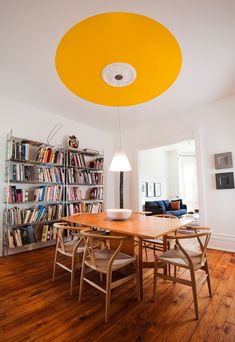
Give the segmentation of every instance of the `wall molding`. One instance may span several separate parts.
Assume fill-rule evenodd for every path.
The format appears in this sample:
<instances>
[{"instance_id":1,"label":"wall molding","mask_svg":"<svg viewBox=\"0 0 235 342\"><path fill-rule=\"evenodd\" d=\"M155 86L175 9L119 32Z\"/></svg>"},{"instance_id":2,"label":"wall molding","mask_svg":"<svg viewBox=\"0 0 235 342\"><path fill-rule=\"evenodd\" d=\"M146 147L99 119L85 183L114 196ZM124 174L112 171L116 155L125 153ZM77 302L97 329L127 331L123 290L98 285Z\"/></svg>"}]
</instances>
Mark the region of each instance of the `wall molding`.
<instances>
[{"instance_id":1,"label":"wall molding","mask_svg":"<svg viewBox=\"0 0 235 342\"><path fill-rule=\"evenodd\" d=\"M235 235L214 234L212 234L210 239L209 246L207 247L214 249L222 250L231 252L235 252Z\"/></svg>"}]
</instances>

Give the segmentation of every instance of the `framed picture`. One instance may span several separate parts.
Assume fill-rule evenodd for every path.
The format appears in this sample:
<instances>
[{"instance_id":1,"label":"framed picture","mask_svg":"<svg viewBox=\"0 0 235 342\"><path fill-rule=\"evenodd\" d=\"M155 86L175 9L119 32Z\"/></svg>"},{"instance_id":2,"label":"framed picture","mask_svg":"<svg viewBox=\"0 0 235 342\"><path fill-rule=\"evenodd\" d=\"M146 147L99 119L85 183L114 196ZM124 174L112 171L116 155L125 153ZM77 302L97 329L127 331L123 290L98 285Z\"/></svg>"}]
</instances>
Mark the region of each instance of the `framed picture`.
<instances>
[{"instance_id":1,"label":"framed picture","mask_svg":"<svg viewBox=\"0 0 235 342\"><path fill-rule=\"evenodd\" d=\"M161 196L161 183L155 183L155 197L157 197Z\"/></svg>"},{"instance_id":2,"label":"framed picture","mask_svg":"<svg viewBox=\"0 0 235 342\"><path fill-rule=\"evenodd\" d=\"M232 168L233 166L232 158L232 154L231 152L227 152L225 153L215 154L214 157L215 165L215 169L219 169Z\"/></svg>"},{"instance_id":3,"label":"framed picture","mask_svg":"<svg viewBox=\"0 0 235 342\"><path fill-rule=\"evenodd\" d=\"M147 185L147 197L154 197L154 183L152 182L148 182Z\"/></svg>"},{"instance_id":4,"label":"framed picture","mask_svg":"<svg viewBox=\"0 0 235 342\"><path fill-rule=\"evenodd\" d=\"M143 182L141 184L141 191L142 197L146 197L146 184L147 183Z\"/></svg>"},{"instance_id":5,"label":"framed picture","mask_svg":"<svg viewBox=\"0 0 235 342\"><path fill-rule=\"evenodd\" d=\"M233 172L229 172L227 173L218 173L214 176L216 176L216 189L230 189L234 188L234 179Z\"/></svg>"}]
</instances>

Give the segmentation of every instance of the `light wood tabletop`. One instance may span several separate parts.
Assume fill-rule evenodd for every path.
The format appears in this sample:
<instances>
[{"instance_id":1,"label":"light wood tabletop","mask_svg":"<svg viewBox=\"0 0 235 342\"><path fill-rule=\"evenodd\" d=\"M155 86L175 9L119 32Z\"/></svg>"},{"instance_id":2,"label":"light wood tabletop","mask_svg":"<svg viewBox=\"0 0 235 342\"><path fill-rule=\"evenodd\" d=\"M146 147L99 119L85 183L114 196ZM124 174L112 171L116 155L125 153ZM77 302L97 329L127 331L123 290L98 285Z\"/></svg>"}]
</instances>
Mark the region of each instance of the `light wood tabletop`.
<instances>
[{"instance_id":1,"label":"light wood tabletop","mask_svg":"<svg viewBox=\"0 0 235 342\"><path fill-rule=\"evenodd\" d=\"M97 214L77 214L63 218L63 220L70 222L103 229L107 229L114 232L138 237L143 239L146 238L150 238L154 239L170 233L183 226L191 223L193 220L185 218L175 220L165 218L161 218L154 216L147 216L136 213L132 214L130 218L122 221L118 220L112 220L107 217L105 213L99 213Z\"/></svg>"},{"instance_id":2,"label":"light wood tabletop","mask_svg":"<svg viewBox=\"0 0 235 342\"><path fill-rule=\"evenodd\" d=\"M139 241L138 245L138 252L140 271L140 285L141 299L143 299L143 268L149 267L153 267L153 262L143 262L142 255L142 251L143 239L155 239L163 236L175 231L179 228L188 224L192 223L192 219L184 218L174 220L170 218L165 218L153 216L146 216L142 214L138 213L134 213L126 220L112 220L107 217L106 213L99 213L95 214L77 214L63 218L63 220L68 222L96 228L105 229L109 230L112 232L120 234L127 235L134 237L138 237Z\"/></svg>"}]
</instances>

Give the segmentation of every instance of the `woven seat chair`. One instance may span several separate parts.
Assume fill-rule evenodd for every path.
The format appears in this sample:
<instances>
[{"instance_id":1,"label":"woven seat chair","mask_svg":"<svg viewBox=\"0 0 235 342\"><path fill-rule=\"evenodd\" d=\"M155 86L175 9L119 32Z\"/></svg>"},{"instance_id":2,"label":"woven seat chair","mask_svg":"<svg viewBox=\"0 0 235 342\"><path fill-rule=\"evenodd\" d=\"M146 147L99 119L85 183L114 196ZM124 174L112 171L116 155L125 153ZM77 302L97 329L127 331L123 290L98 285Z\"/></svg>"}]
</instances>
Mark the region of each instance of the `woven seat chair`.
<instances>
[{"instance_id":1,"label":"woven seat chair","mask_svg":"<svg viewBox=\"0 0 235 342\"><path fill-rule=\"evenodd\" d=\"M82 299L84 284L86 282L102 292L106 295L105 304L105 322L109 322L110 310L110 306L111 290L133 279L136 279L137 285L137 295L139 300L140 298L139 271L137 257L135 256L131 256L121 252L123 241L128 239L129 237L117 235L113 236L109 235L107 236L98 234L94 231L90 230L91 231L81 231L81 235L84 237L85 245L85 250L83 258L79 297L80 302ZM135 272L115 281L112 280L112 273L128 265L134 265ZM87 278L86 271L93 270L106 275L105 279L106 283L104 287L103 287L94 281ZM97 241L108 241L107 246L111 245L110 249L107 247L97 248ZM115 244L115 248L111 249L113 244ZM100 244L104 246L106 244Z\"/></svg>"},{"instance_id":2,"label":"woven seat chair","mask_svg":"<svg viewBox=\"0 0 235 342\"><path fill-rule=\"evenodd\" d=\"M144 239L143 242L143 246L145 250L145 254L147 259L147 249L150 249L154 251L154 255L155 257L156 251L160 251L162 252L164 251L164 247L163 238L158 238L160 239ZM154 217L167 218L174 219L178 219L178 217L173 215L163 214L159 214L157 215L153 215ZM170 247L170 242L168 242L166 247L169 249Z\"/></svg>"},{"instance_id":3,"label":"woven seat chair","mask_svg":"<svg viewBox=\"0 0 235 342\"><path fill-rule=\"evenodd\" d=\"M194 226L189 229L194 229L194 233L187 234L167 235L166 240L175 242L174 248L172 248L160 255L155 257L154 268L153 300L155 301L155 297L157 281L157 277L187 285L192 287L192 288L196 319L199 317L198 311L197 288L205 281L207 281L209 294L212 298L212 293L206 250L211 234L210 227ZM159 273L158 269L167 265L172 265L187 269L190 271L191 280L184 279L175 275L171 276L167 274ZM204 275L196 282L195 271L200 270L205 271ZM197 244L195 247L195 238L197 240ZM194 240L192 244L190 242Z\"/></svg>"},{"instance_id":4,"label":"woven seat chair","mask_svg":"<svg viewBox=\"0 0 235 342\"><path fill-rule=\"evenodd\" d=\"M57 241L54 260L53 275L53 281L55 281L56 267L58 266L71 273L70 290L70 295L74 294L73 293L74 287L74 278L76 266L81 268L82 262L82 258L85 247L84 240L82 236L79 233L80 230L85 228L84 226L76 227L76 231L74 231L74 227L69 226L64 223L56 223L52 226L57 229ZM59 256L63 256L62 255L66 257L71 258L71 266L70 268L63 264L62 260L58 261ZM71 240L66 242L64 239L64 234L65 230L69 231L71 228Z\"/></svg>"}]
</instances>

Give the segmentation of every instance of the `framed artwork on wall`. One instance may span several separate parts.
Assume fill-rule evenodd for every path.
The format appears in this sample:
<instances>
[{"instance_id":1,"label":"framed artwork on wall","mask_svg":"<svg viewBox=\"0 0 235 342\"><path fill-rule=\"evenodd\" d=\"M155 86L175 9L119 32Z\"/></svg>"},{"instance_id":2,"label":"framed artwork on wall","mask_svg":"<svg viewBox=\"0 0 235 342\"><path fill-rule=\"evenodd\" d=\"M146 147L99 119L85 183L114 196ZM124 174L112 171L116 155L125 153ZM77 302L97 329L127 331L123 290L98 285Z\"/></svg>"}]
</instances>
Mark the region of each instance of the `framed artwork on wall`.
<instances>
[{"instance_id":1,"label":"framed artwork on wall","mask_svg":"<svg viewBox=\"0 0 235 342\"><path fill-rule=\"evenodd\" d=\"M154 197L154 183L152 182L148 182L147 185L147 197Z\"/></svg>"},{"instance_id":2,"label":"framed artwork on wall","mask_svg":"<svg viewBox=\"0 0 235 342\"><path fill-rule=\"evenodd\" d=\"M215 169L219 169L232 168L233 166L232 158L232 154L231 152L227 152L225 153L215 154L214 157L215 165Z\"/></svg>"},{"instance_id":3,"label":"framed artwork on wall","mask_svg":"<svg viewBox=\"0 0 235 342\"><path fill-rule=\"evenodd\" d=\"M142 197L146 197L146 182L142 182L141 185L141 191Z\"/></svg>"},{"instance_id":4,"label":"framed artwork on wall","mask_svg":"<svg viewBox=\"0 0 235 342\"><path fill-rule=\"evenodd\" d=\"M216 189L233 189L234 187L234 177L233 172L229 172L227 173L218 173L214 176L216 176Z\"/></svg>"},{"instance_id":5,"label":"framed artwork on wall","mask_svg":"<svg viewBox=\"0 0 235 342\"><path fill-rule=\"evenodd\" d=\"M161 183L155 183L155 197L160 197L161 195Z\"/></svg>"}]
</instances>

